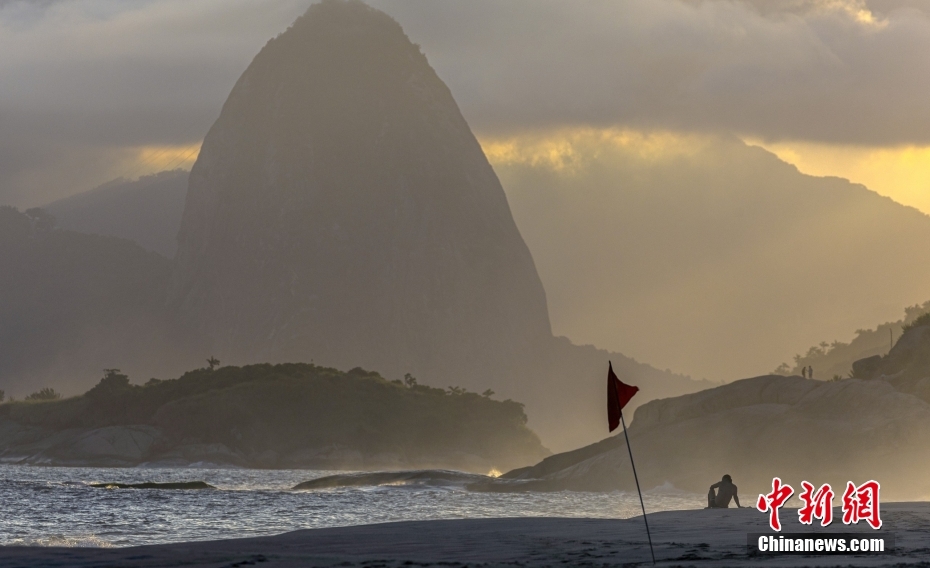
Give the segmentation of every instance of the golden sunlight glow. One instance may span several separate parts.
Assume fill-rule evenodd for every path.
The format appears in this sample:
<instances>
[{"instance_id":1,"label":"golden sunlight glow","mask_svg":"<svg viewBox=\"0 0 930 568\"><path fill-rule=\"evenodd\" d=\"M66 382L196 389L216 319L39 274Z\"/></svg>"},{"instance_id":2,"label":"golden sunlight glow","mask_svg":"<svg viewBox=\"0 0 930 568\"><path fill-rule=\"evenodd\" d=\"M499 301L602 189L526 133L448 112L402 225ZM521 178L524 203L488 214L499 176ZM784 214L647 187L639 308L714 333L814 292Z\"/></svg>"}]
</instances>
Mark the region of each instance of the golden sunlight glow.
<instances>
[{"instance_id":1,"label":"golden sunlight glow","mask_svg":"<svg viewBox=\"0 0 930 568\"><path fill-rule=\"evenodd\" d=\"M493 468L486 474L490 477L496 478L501 476L502 472L495 468Z\"/></svg>"},{"instance_id":2,"label":"golden sunlight glow","mask_svg":"<svg viewBox=\"0 0 930 568\"><path fill-rule=\"evenodd\" d=\"M866 27L881 29L888 25L888 20L877 19L868 7L864 0L820 0L814 3L814 12L839 12L844 14L852 20Z\"/></svg>"},{"instance_id":3,"label":"golden sunlight glow","mask_svg":"<svg viewBox=\"0 0 930 568\"><path fill-rule=\"evenodd\" d=\"M169 146L143 146L135 149L135 161L140 168L145 170L142 174L177 169L190 169L197 158L202 142L197 142L196 144Z\"/></svg>"},{"instance_id":4,"label":"golden sunlight glow","mask_svg":"<svg viewBox=\"0 0 930 568\"><path fill-rule=\"evenodd\" d=\"M747 143L759 146L775 154L785 161L794 165L802 172L810 175L842 177L865 186L900 203L914 207L930 215L930 146L880 147L866 147L819 144L803 142L790 142L768 143L746 138Z\"/></svg>"},{"instance_id":5,"label":"golden sunlight glow","mask_svg":"<svg viewBox=\"0 0 930 568\"><path fill-rule=\"evenodd\" d=\"M568 172L583 170L605 152L617 152L639 161L654 162L694 156L714 141L711 136L663 131L648 132L625 129L605 129L577 128L531 133L505 138L481 137L480 142L490 162L496 166L519 165L548 168ZM930 146L880 147L867 147L798 142L771 143L744 137L746 144L759 146L798 168L803 173L815 176L835 176L859 183L882 195L930 214Z\"/></svg>"},{"instance_id":6,"label":"golden sunlight glow","mask_svg":"<svg viewBox=\"0 0 930 568\"><path fill-rule=\"evenodd\" d=\"M116 178L137 179L142 176L178 169L190 170L198 156L203 141L194 144L176 145L157 145L119 148L113 152L111 165L100 179L95 181L97 185Z\"/></svg>"},{"instance_id":7,"label":"golden sunlight glow","mask_svg":"<svg viewBox=\"0 0 930 568\"><path fill-rule=\"evenodd\" d=\"M525 134L521 136L504 138L481 138L480 142L490 162L498 165L521 164L537 167L541 166L559 170L572 170L584 167L588 161L595 159L600 155L600 150L613 150L620 149L645 161L655 161L694 154L702 148L708 138L702 136L661 131L647 133L628 129L604 129L578 128Z\"/></svg>"}]
</instances>

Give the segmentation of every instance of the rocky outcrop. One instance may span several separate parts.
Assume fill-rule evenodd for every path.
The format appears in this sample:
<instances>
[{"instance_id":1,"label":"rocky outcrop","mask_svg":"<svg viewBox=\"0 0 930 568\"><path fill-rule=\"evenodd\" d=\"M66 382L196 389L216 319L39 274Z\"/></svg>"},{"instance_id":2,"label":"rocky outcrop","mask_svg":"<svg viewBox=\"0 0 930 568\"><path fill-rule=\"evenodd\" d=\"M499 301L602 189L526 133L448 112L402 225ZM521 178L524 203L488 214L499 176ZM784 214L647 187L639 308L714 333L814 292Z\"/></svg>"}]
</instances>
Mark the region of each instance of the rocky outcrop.
<instances>
[{"instance_id":1,"label":"rocky outcrop","mask_svg":"<svg viewBox=\"0 0 930 568\"><path fill-rule=\"evenodd\" d=\"M205 141L192 170L169 299L182 326L197 332L210 352L229 362L313 360L345 369L359 365L390 375L441 376L473 388L509 374L551 337L545 295L530 254L514 222L502 187L448 90L421 53L392 18L357 1L328 0L312 6L294 25L263 48L236 84Z\"/></svg>"},{"instance_id":2,"label":"rocky outcrop","mask_svg":"<svg viewBox=\"0 0 930 568\"><path fill-rule=\"evenodd\" d=\"M18 402L0 404L0 462L9 463L83 466L183 466L191 464L265 468L356 469L452 468L481 473L534 463L549 453L527 426L523 406L511 400L499 401L471 392L446 390L388 380L357 368L348 373L306 364L290 364L200 369L173 380L151 381L144 386L130 385L126 376L110 374L83 396L44 402Z\"/></svg>"},{"instance_id":3,"label":"rocky outcrop","mask_svg":"<svg viewBox=\"0 0 930 568\"><path fill-rule=\"evenodd\" d=\"M851 379L827 382L774 375L743 380L694 394L649 402L636 411L629 433L643 490L668 483L680 488L700 493L726 473L731 474L747 504L759 493L769 490L776 475L797 488L803 479L819 485L828 482L841 489L849 479L859 483L873 478L881 482L883 498L918 499L930 494L930 479L921 474L930 464L930 403L897 389L889 381ZM574 452L552 456L533 467L516 470L502 476L519 484L501 484L498 490L523 489L604 491L616 489L635 490L622 434Z\"/></svg>"},{"instance_id":4,"label":"rocky outcrop","mask_svg":"<svg viewBox=\"0 0 930 568\"><path fill-rule=\"evenodd\" d=\"M874 377L880 370L883 358L883 355L875 355L856 360L852 364L852 376L865 379Z\"/></svg>"}]
</instances>

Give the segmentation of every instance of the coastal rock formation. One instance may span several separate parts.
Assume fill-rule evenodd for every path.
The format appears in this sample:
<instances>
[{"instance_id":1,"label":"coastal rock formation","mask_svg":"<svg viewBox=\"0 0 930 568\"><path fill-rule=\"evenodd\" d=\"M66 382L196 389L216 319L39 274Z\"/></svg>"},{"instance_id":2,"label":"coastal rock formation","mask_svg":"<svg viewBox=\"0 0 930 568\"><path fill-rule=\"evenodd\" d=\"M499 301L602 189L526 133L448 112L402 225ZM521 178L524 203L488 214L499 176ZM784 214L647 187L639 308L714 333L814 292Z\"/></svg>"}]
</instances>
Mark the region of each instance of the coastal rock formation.
<instances>
[{"instance_id":1,"label":"coastal rock formation","mask_svg":"<svg viewBox=\"0 0 930 568\"><path fill-rule=\"evenodd\" d=\"M367 469L441 467L484 473L532 463L549 454L533 431L528 429L522 405L512 401L499 401L474 393L385 380L377 374L358 369L345 373L308 364L265 365L194 370L175 380L153 380L143 386L129 384L126 375L111 374L82 396L46 402L13 402L0 405L0 463L84 466L182 466L194 464L266 468Z\"/></svg>"},{"instance_id":2,"label":"coastal rock formation","mask_svg":"<svg viewBox=\"0 0 930 568\"><path fill-rule=\"evenodd\" d=\"M797 489L803 479L818 485L829 482L840 493L848 480L860 483L872 479L880 481L884 499L923 499L930 494L930 480L921 474L930 464L930 402L901 391L888 381L851 379L827 382L774 375L746 379L702 392L646 403L636 411L629 433L641 484L647 489L669 483L681 489L702 492L725 473L731 474L746 504L751 505L756 495L771 490L772 477L777 476ZM582 449L553 456L532 467L508 472L502 478L523 483L500 485L499 490L522 489L602 491L618 489L636 490L622 434Z\"/></svg>"},{"instance_id":3,"label":"coastal rock formation","mask_svg":"<svg viewBox=\"0 0 930 568\"><path fill-rule=\"evenodd\" d=\"M516 227L501 185L444 83L394 20L360 2L328 0L316 5L261 50L236 84L204 142L191 176L168 299L183 327L198 333L207 349L226 362L310 360L344 368L360 365L398 378L404 373L447 377L471 387L487 377L503 377L551 337L545 294L530 253Z\"/></svg>"}]
</instances>

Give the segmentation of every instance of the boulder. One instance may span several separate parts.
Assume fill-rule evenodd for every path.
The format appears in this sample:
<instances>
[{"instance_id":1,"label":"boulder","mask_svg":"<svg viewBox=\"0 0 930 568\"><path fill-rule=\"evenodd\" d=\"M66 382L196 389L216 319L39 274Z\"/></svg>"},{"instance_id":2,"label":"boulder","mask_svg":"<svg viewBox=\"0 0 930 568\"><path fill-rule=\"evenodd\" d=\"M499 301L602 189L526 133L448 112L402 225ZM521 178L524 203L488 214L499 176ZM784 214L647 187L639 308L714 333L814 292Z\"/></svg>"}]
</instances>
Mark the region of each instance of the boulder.
<instances>
[{"instance_id":1,"label":"boulder","mask_svg":"<svg viewBox=\"0 0 930 568\"><path fill-rule=\"evenodd\" d=\"M881 367L883 359L882 355L876 355L857 360L852 365L853 376L860 379L869 379L874 377L879 371Z\"/></svg>"}]
</instances>

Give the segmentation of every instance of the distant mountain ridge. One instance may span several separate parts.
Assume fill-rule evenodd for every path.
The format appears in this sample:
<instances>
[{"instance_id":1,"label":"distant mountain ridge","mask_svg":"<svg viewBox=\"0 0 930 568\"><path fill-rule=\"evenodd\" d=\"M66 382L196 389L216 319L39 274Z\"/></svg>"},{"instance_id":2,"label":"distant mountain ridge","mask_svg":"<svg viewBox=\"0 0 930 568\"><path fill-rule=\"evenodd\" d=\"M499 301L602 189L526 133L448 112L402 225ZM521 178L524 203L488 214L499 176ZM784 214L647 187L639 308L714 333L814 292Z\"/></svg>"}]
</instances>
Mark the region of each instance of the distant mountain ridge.
<instances>
[{"instance_id":1,"label":"distant mountain ridge","mask_svg":"<svg viewBox=\"0 0 930 568\"><path fill-rule=\"evenodd\" d=\"M130 239L147 249L172 259L177 249L177 237L187 191L188 172L183 170L173 170L140 177L134 181L119 179L104 184L97 188L49 203L42 207L57 218L58 227L68 230Z\"/></svg>"},{"instance_id":2,"label":"distant mountain ridge","mask_svg":"<svg viewBox=\"0 0 930 568\"><path fill-rule=\"evenodd\" d=\"M570 168L545 167L529 162L495 164L521 231L532 252L546 289L554 333L610 349L619 349L642 360L720 382L767 372L807 346L898 316L901 307L927 301L930 266L930 216L842 178L807 176L769 152L727 135L694 142L678 154L642 159L636 144L625 146L599 141L596 153L579 142Z\"/></svg>"},{"instance_id":3,"label":"distant mountain ridge","mask_svg":"<svg viewBox=\"0 0 930 568\"><path fill-rule=\"evenodd\" d=\"M0 386L7 394L21 396L41 386L50 386L65 392L88 387L103 367L119 366L152 374L175 370L174 365L183 357L164 313L163 297L171 269L171 261L128 240L63 230L41 229L33 219L11 207L0 207L0 372Z\"/></svg>"}]
</instances>

